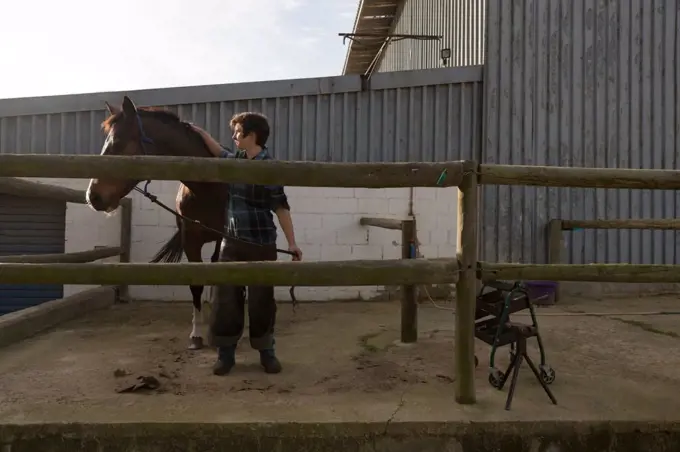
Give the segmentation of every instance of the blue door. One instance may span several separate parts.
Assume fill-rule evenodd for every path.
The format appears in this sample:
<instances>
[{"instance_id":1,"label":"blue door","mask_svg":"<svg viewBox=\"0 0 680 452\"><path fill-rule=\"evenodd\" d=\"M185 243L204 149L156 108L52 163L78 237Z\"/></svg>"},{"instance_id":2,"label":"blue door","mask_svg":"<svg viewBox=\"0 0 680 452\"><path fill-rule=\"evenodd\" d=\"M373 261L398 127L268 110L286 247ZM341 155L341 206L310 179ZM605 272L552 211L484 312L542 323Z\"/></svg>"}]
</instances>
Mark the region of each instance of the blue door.
<instances>
[{"instance_id":1,"label":"blue door","mask_svg":"<svg viewBox=\"0 0 680 452\"><path fill-rule=\"evenodd\" d=\"M65 247L65 223L66 203L57 201L45 200L37 198L24 198L0 194L0 255L50 254L57 253L64 253ZM4 284L0 283L0 315L2 315L63 297L63 285L31 284Z\"/></svg>"}]
</instances>

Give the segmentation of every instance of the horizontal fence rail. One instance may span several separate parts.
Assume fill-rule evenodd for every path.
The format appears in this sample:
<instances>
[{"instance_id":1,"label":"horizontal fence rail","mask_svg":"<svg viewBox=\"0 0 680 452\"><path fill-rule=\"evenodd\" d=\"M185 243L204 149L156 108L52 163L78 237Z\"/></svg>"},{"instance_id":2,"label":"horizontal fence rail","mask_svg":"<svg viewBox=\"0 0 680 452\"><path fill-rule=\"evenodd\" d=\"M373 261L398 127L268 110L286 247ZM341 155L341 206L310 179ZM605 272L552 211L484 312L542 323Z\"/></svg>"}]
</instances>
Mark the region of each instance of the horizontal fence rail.
<instances>
[{"instance_id":1,"label":"horizontal fence rail","mask_svg":"<svg viewBox=\"0 0 680 452\"><path fill-rule=\"evenodd\" d=\"M619 229L670 230L680 230L680 219L655 219L609 219L587 220L573 220L553 219L548 222L548 259L550 264L563 266L562 259L564 248L564 240L563 233L587 229ZM664 271L658 269L658 265L652 266L657 268L652 270L647 266L641 266L639 276L635 269L637 266L630 264L616 264L623 265L624 272L632 272L633 276L617 273L611 273L615 271L608 266L604 274L607 278L615 277L623 279L593 279L592 275L588 273L587 279L580 278L573 281L617 282L649 283L676 283L680 281L675 280ZM560 301L562 292L559 282L555 294L555 301ZM557 281L572 281L569 277L562 276L553 280ZM589 268L593 265L602 265L600 264L589 264ZM603 277L599 274L595 278ZM672 279L660 279L656 278L670 278ZM667 266L673 268L673 264Z\"/></svg>"},{"instance_id":2,"label":"horizontal fence rail","mask_svg":"<svg viewBox=\"0 0 680 452\"><path fill-rule=\"evenodd\" d=\"M61 284L135 285L207 285L230 284L238 285L305 286L348 286L416 284L443 284L456 282L458 265L456 259L422 259L406 260L397 259L393 260L362 260L319 262L228 262L206 263L109 263L85 264L0 263L0 281L8 283Z\"/></svg>"},{"instance_id":3,"label":"horizontal fence rail","mask_svg":"<svg viewBox=\"0 0 680 452\"><path fill-rule=\"evenodd\" d=\"M69 188L42 183L13 177L0 177L0 193L8 195L23 197L29 197L45 199L82 204L86 203L84 191L75 190Z\"/></svg>"},{"instance_id":4,"label":"horizontal fence rail","mask_svg":"<svg viewBox=\"0 0 680 452\"><path fill-rule=\"evenodd\" d=\"M124 250L120 247L100 247L92 250L76 252L56 254L20 255L0 256L0 263L42 263L46 264L53 263L90 263L102 259L122 255ZM4 278L0 272L0 281Z\"/></svg>"},{"instance_id":5,"label":"horizontal fence rail","mask_svg":"<svg viewBox=\"0 0 680 452\"><path fill-rule=\"evenodd\" d=\"M233 182L318 187L349 187L372 188L411 187L441 187L460 186L464 173L464 165L474 163L467 161L454 161L435 163L410 162L374 163L354 163L291 161L253 161L191 157L151 156L44 155L40 154L1 154L0 159L0 177L93 178L120 178L146 180L184 180L210 182ZM482 164L477 166L478 185L512 185L556 187L655 189L680 189L680 170L628 169Z\"/></svg>"},{"instance_id":6,"label":"horizontal fence rail","mask_svg":"<svg viewBox=\"0 0 680 452\"><path fill-rule=\"evenodd\" d=\"M0 154L0 176L25 177L91 178L109 178L200 181L205 182L235 182L257 184L275 184L292 186L380 188L403 187L442 187L457 186L462 179L463 165L461 161L438 163L403 162L395 163L335 163L282 161L274 160L264 161L191 157L147 156L47 155L24 154Z\"/></svg>"},{"instance_id":7,"label":"horizontal fence rail","mask_svg":"<svg viewBox=\"0 0 680 452\"><path fill-rule=\"evenodd\" d=\"M404 220L390 218L368 217L361 217L359 223L360 225L365 226L371 226L385 229L396 230L402 230Z\"/></svg>"},{"instance_id":8,"label":"horizontal fence rail","mask_svg":"<svg viewBox=\"0 0 680 452\"><path fill-rule=\"evenodd\" d=\"M680 219L634 219L580 220L552 220L561 222L561 230L566 231L570 231L584 229L635 229L658 230L680 230Z\"/></svg>"},{"instance_id":9,"label":"horizontal fence rail","mask_svg":"<svg viewBox=\"0 0 680 452\"><path fill-rule=\"evenodd\" d=\"M501 280L532 280L600 282L641 283L680 283L680 265L666 264L659 265L649 264L526 264L504 263L489 263L479 262L478 267L478 276L482 281Z\"/></svg>"},{"instance_id":10,"label":"horizontal fence rail","mask_svg":"<svg viewBox=\"0 0 680 452\"><path fill-rule=\"evenodd\" d=\"M554 187L603 188L654 189L680 189L680 170L629 169L572 167L481 164L479 167L480 185L508 185Z\"/></svg>"}]
</instances>

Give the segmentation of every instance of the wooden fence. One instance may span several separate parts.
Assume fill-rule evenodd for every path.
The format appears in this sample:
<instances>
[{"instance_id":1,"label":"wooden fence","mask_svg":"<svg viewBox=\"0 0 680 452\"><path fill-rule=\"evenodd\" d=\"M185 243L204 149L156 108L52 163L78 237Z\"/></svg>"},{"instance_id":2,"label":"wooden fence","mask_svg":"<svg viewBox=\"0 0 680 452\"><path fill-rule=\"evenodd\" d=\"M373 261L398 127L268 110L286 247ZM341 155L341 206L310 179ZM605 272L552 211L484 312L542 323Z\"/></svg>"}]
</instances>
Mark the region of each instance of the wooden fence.
<instances>
[{"instance_id":1,"label":"wooden fence","mask_svg":"<svg viewBox=\"0 0 680 452\"><path fill-rule=\"evenodd\" d=\"M0 263L7 264L81 264L94 262L101 259L120 255L120 262L130 262L131 246L131 202L130 198L121 199L120 234L120 245L115 247L96 247L92 250L57 254L19 255L0 256ZM82 204L86 203L83 191L81 191L55 185L40 183L13 177L2 177L0 181L0 193L21 197L47 199L69 203ZM129 285L121 282L118 286L118 298L122 300L129 300ZM14 283L37 283L32 278L22 282L19 278L12 278ZM9 282L4 275L0 276L0 281ZM67 284L58 279L54 284Z\"/></svg>"},{"instance_id":2,"label":"wooden fence","mask_svg":"<svg viewBox=\"0 0 680 452\"><path fill-rule=\"evenodd\" d=\"M181 263L175 264L119 263L86 264L70 263L0 263L0 282L13 283L130 284L214 284L218 283L327 286L335 285L412 285L431 283L456 283L456 304L454 353L456 368L455 391L457 403L470 404L476 402L474 374L474 332L477 280L548 280L618 282L680 282L680 265L595 264L585 265L494 263L479 262L477 254L478 223L478 188L480 184L615 188L680 189L680 171L520 166L487 164L479 165L471 161L436 163L329 163L158 157L17 155L0 155L0 177L12 176L84 178L101 176L143 180L147 179L237 182L330 187L459 187L457 259L417 259L377 261Z\"/></svg>"},{"instance_id":3,"label":"wooden fence","mask_svg":"<svg viewBox=\"0 0 680 452\"><path fill-rule=\"evenodd\" d=\"M573 220L553 219L548 222L548 260L550 264L562 264L562 252L564 248L563 232L586 229L632 229L655 230L680 230L680 219L609 219L587 220ZM561 296L560 286L558 285L555 295L555 301L559 300Z\"/></svg>"},{"instance_id":4,"label":"wooden fence","mask_svg":"<svg viewBox=\"0 0 680 452\"><path fill-rule=\"evenodd\" d=\"M368 226L401 231L401 249L402 259L415 259L414 249L416 240L416 219L412 216L408 218L402 219L371 217L362 217L359 223L363 226ZM401 285L401 341L404 343L413 343L417 341L418 332L417 323L417 314L418 310L416 285Z\"/></svg>"}]
</instances>

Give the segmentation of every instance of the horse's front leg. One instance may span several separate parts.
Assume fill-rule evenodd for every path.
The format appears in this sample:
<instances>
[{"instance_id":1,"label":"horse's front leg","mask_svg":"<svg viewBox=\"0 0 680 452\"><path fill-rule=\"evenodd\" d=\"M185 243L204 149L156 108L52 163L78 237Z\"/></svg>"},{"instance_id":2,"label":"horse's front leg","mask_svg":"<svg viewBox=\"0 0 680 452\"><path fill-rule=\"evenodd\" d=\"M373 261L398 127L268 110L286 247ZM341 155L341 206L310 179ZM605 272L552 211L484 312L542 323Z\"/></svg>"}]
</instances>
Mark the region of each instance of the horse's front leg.
<instances>
[{"instance_id":1,"label":"horse's front leg","mask_svg":"<svg viewBox=\"0 0 680 452\"><path fill-rule=\"evenodd\" d=\"M202 297L204 286L200 285L190 285L190 290L192 294L192 302L193 306L192 315L192 329L189 338L188 350L199 350L204 347L204 343L199 326L202 319L201 306ZM190 234L186 234L184 244L184 249L188 262L204 262L201 255L202 245L202 241L193 240Z\"/></svg>"}]
</instances>

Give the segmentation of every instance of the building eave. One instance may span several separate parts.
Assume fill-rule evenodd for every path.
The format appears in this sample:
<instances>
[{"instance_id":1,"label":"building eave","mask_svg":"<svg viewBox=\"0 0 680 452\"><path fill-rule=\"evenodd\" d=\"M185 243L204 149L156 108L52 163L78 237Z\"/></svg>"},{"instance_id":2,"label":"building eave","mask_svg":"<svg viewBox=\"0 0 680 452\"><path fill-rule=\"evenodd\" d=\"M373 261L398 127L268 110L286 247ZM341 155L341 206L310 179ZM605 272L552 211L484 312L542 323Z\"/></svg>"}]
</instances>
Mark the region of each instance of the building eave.
<instances>
[{"instance_id":1,"label":"building eave","mask_svg":"<svg viewBox=\"0 0 680 452\"><path fill-rule=\"evenodd\" d=\"M343 75L354 74L364 74L378 54L386 38L392 29L398 14L399 7L403 0L360 0L352 33L364 33L373 35L350 40L343 70Z\"/></svg>"}]
</instances>

